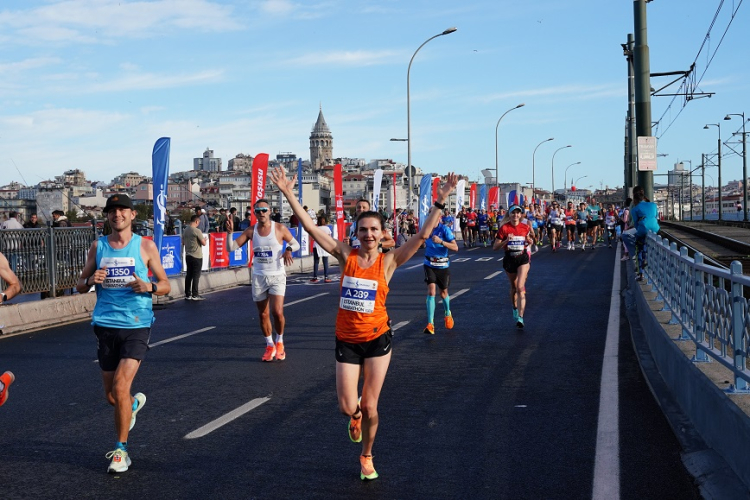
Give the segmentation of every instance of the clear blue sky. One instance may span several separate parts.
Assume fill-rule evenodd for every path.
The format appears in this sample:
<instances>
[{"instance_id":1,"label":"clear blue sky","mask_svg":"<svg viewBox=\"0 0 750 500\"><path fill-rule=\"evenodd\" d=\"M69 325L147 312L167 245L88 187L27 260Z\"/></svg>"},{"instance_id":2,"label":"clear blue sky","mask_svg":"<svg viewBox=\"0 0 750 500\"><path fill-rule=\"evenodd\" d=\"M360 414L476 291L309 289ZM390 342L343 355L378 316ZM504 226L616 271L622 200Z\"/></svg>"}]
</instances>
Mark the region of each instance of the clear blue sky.
<instances>
[{"instance_id":1,"label":"clear blue sky","mask_svg":"<svg viewBox=\"0 0 750 500\"><path fill-rule=\"evenodd\" d=\"M557 147L572 145L555 156L555 187L562 187L564 171L569 164L568 178L585 176L579 187L621 186L628 68L620 45L633 30L633 2L590 0L481 1L407 0L242 1L180 0L13 0L0 3L0 185L15 180L32 184L76 167L85 171L89 180L110 180L119 173L133 170L150 175L150 154L155 140L164 135L172 138L171 171L187 170L207 146L226 162L237 154L293 152L307 160L309 135L321 105L334 137L334 156L393 159L406 163L406 144L388 139L406 137L406 72L410 57L424 40L454 25L459 31L431 41L418 53L411 70L412 162L420 168L441 174L453 170L477 180L482 169L495 167L495 123L504 112L522 102L525 106L506 115L499 126L499 165L501 182L531 182L532 149L547 137L556 139L539 147L536 156L536 184L549 189L551 158ZM700 89L715 96L691 101L659 141L659 169L664 174L678 159L700 164L701 154L716 150L717 129L703 130L704 124L721 122L723 140L740 127L740 120L722 121L726 113L750 113L750 5L742 5L709 67L705 69L739 0L726 2L696 63ZM678 0L656 0L647 7L652 72L686 70L696 58L720 1L685 2ZM724 159L724 181L741 178L741 158L735 154ZM653 121L663 115L672 97L653 98ZM678 97L663 121L662 132L683 106ZM667 78L652 79L654 89L667 83Z\"/></svg>"}]
</instances>

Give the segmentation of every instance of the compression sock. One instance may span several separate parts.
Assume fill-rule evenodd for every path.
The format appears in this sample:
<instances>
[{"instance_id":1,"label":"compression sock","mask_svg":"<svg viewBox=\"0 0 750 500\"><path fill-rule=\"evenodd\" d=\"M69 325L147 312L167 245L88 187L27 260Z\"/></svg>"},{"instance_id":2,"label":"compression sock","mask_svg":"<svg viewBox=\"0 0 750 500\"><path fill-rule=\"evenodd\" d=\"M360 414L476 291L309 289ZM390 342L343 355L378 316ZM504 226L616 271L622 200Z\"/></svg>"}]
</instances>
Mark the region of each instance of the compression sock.
<instances>
[{"instance_id":1,"label":"compression sock","mask_svg":"<svg viewBox=\"0 0 750 500\"><path fill-rule=\"evenodd\" d=\"M274 346L273 337L272 335L267 336L269 337L264 337L268 346Z\"/></svg>"},{"instance_id":2,"label":"compression sock","mask_svg":"<svg viewBox=\"0 0 750 500\"><path fill-rule=\"evenodd\" d=\"M428 323L434 324L435 301L435 296L427 296L426 302L427 312Z\"/></svg>"},{"instance_id":3,"label":"compression sock","mask_svg":"<svg viewBox=\"0 0 750 500\"><path fill-rule=\"evenodd\" d=\"M443 298L444 314L445 316L449 316L451 314L450 311L450 297L451 296L447 295Z\"/></svg>"},{"instance_id":4,"label":"compression sock","mask_svg":"<svg viewBox=\"0 0 750 500\"><path fill-rule=\"evenodd\" d=\"M127 451L127 442L117 442L116 444L116 448L114 449L121 449L119 450Z\"/></svg>"}]
</instances>

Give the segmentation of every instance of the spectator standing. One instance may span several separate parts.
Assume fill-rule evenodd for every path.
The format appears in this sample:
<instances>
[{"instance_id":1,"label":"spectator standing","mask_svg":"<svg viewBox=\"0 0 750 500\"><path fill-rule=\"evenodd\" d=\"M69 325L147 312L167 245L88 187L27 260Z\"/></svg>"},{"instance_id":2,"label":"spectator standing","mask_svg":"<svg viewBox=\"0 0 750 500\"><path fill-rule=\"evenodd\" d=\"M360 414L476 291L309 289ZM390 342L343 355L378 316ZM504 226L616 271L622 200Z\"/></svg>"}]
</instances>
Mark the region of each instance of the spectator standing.
<instances>
[{"instance_id":1,"label":"spectator standing","mask_svg":"<svg viewBox=\"0 0 750 500\"><path fill-rule=\"evenodd\" d=\"M204 234L208 232L209 226L209 221L205 209L201 209L200 207L195 207L195 214L199 216L200 218L198 226L197 226L199 231Z\"/></svg>"},{"instance_id":2,"label":"spectator standing","mask_svg":"<svg viewBox=\"0 0 750 500\"><path fill-rule=\"evenodd\" d=\"M54 210L52 213L53 220L52 227L71 227L71 224L67 218L62 210Z\"/></svg>"},{"instance_id":3,"label":"spectator standing","mask_svg":"<svg viewBox=\"0 0 750 500\"><path fill-rule=\"evenodd\" d=\"M233 230L233 220L231 216L227 214L227 209L221 208L219 212L218 227L218 231L232 234Z\"/></svg>"},{"instance_id":4,"label":"spectator standing","mask_svg":"<svg viewBox=\"0 0 750 500\"><path fill-rule=\"evenodd\" d=\"M656 233L660 230L658 219L658 206L645 197L645 189L641 186L635 186L633 190L633 198L634 204L630 211L630 224L633 228L626 230L623 234L623 240L628 248L630 254L636 258L638 280L643 280L643 269L647 266L646 251L646 237L649 231Z\"/></svg>"},{"instance_id":5,"label":"spectator standing","mask_svg":"<svg viewBox=\"0 0 750 500\"><path fill-rule=\"evenodd\" d=\"M10 211L8 218L0 227L0 229L24 229L23 225L18 221L17 217L18 215L16 211Z\"/></svg>"},{"instance_id":6,"label":"spectator standing","mask_svg":"<svg viewBox=\"0 0 750 500\"><path fill-rule=\"evenodd\" d=\"M231 207L229 211L229 215L232 221L232 227L233 231L237 231L240 225L241 221L237 214L237 208L233 207Z\"/></svg>"},{"instance_id":7,"label":"spectator standing","mask_svg":"<svg viewBox=\"0 0 750 500\"><path fill-rule=\"evenodd\" d=\"M305 204L304 209L313 221L316 221L317 219L315 211L311 208L308 208Z\"/></svg>"},{"instance_id":8,"label":"spectator standing","mask_svg":"<svg viewBox=\"0 0 750 500\"><path fill-rule=\"evenodd\" d=\"M271 216L271 220L272 220L276 223L281 223L281 214L278 208L274 208L273 211L273 215Z\"/></svg>"},{"instance_id":9,"label":"spectator standing","mask_svg":"<svg viewBox=\"0 0 750 500\"><path fill-rule=\"evenodd\" d=\"M239 225L239 231L243 231L250 227L251 223L251 216L252 216L251 212L246 212L245 214L245 218Z\"/></svg>"},{"instance_id":10,"label":"spectator standing","mask_svg":"<svg viewBox=\"0 0 750 500\"><path fill-rule=\"evenodd\" d=\"M322 258L323 263L324 277L324 283L331 283L328 274L329 267L328 262L330 254L323 249L317 241L314 241L313 250L313 258L314 262L312 283L316 283L319 281L317 275L319 262ZM331 237L332 237L332 233L331 229L327 224L327 219L324 215L318 218L317 225L324 233Z\"/></svg>"},{"instance_id":11,"label":"spectator standing","mask_svg":"<svg viewBox=\"0 0 750 500\"><path fill-rule=\"evenodd\" d=\"M39 228L41 227L38 221L38 217L36 213L32 214L31 213L29 220L22 226L27 229L32 228Z\"/></svg>"},{"instance_id":12,"label":"spectator standing","mask_svg":"<svg viewBox=\"0 0 750 500\"><path fill-rule=\"evenodd\" d=\"M201 273L203 252L201 247L207 244L206 239L203 234L199 231L198 226L200 219L199 215L193 215L189 223L185 228L183 232L182 242L185 249L186 272L184 289L185 291L185 300L205 300L199 293L199 282Z\"/></svg>"}]
</instances>

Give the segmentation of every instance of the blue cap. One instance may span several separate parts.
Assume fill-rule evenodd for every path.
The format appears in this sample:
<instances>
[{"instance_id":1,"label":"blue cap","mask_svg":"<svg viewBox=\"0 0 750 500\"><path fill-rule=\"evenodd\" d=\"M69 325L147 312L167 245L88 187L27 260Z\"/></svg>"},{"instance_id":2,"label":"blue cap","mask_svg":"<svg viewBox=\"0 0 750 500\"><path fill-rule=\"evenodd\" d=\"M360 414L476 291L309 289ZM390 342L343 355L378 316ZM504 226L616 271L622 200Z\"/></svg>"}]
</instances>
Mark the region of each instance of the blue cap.
<instances>
[{"instance_id":1,"label":"blue cap","mask_svg":"<svg viewBox=\"0 0 750 500\"><path fill-rule=\"evenodd\" d=\"M523 214L523 209L518 205L514 205L510 207L508 211L510 213L514 211L514 210L518 210L522 212Z\"/></svg>"}]
</instances>

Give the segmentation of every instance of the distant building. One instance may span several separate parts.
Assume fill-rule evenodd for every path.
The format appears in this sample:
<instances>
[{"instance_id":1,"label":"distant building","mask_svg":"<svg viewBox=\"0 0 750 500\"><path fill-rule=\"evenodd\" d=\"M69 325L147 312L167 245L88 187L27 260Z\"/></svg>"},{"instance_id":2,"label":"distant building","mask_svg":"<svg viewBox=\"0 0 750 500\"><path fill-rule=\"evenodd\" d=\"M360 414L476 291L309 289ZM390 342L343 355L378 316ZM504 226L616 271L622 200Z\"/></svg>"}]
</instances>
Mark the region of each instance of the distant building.
<instances>
[{"instance_id":1,"label":"distant building","mask_svg":"<svg viewBox=\"0 0 750 500\"><path fill-rule=\"evenodd\" d=\"M221 158L214 158L214 151L206 148L201 158L194 158L194 163L193 170L211 172L221 172L222 168L222 162Z\"/></svg>"},{"instance_id":2,"label":"distant building","mask_svg":"<svg viewBox=\"0 0 750 500\"><path fill-rule=\"evenodd\" d=\"M310 143L310 163L313 170L317 172L323 169L324 167L333 165L333 137L329 128L323 116L321 107L318 118L313 128L309 139Z\"/></svg>"},{"instance_id":3,"label":"distant building","mask_svg":"<svg viewBox=\"0 0 750 500\"><path fill-rule=\"evenodd\" d=\"M228 161L228 170L233 171L250 172L252 168L253 158L252 156L240 153L233 158Z\"/></svg>"}]
</instances>

